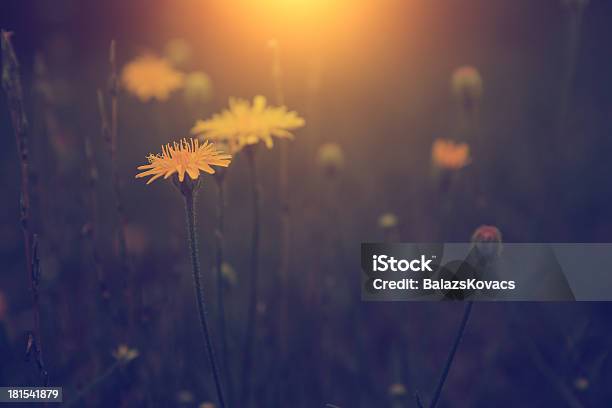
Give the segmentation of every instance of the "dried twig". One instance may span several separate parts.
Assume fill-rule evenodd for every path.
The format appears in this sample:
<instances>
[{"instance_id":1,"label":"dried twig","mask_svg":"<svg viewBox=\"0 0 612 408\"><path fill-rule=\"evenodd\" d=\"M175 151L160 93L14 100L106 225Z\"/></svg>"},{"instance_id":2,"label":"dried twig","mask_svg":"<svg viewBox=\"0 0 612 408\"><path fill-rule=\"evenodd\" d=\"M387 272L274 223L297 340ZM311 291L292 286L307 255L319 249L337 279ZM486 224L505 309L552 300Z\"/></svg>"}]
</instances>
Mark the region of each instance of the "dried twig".
<instances>
[{"instance_id":1,"label":"dried twig","mask_svg":"<svg viewBox=\"0 0 612 408\"><path fill-rule=\"evenodd\" d=\"M109 293L104 272L102 265L98 248L97 232L98 222L98 201L97 197L98 169L93 152L91 136L86 132L84 136L84 146L85 154L88 170L88 177L87 181L88 191L89 219L84 228L83 232L90 242L92 261L98 285L99 293L101 297L102 301L107 301L109 297Z\"/></svg>"},{"instance_id":2,"label":"dried twig","mask_svg":"<svg viewBox=\"0 0 612 408\"><path fill-rule=\"evenodd\" d=\"M111 165L113 192L115 200L115 204L118 220L118 233L119 253L121 264L125 278L125 288L126 300L128 307L128 326L131 327L133 322L134 312L133 295L130 281L132 277L132 268L127 249L127 240L126 236L127 222L122 196L122 191L121 187L122 183L118 168L118 94L119 88L116 59L116 47L114 39L110 45L109 55L110 69L110 73L108 87L108 91L110 99L110 121L106 111L104 95L102 91L98 89L98 103L103 137L109 147L111 159Z\"/></svg>"},{"instance_id":3,"label":"dried twig","mask_svg":"<svg viewBox=\"0 0 612 408\"><path fill-rule=\"evenodd\" d=\"M418 392L415 393L415 397L416 403L418 408L424 408L424 404L423 404L421 399L418 393Z\"/></svg>"},{"instance_id":4,"label":"dried twig","mask_svg":"<svg viewBox=\"0 0 612 408\"><path fill-rule=\"evenodd\" d=\"M38 291L40 264L38 254L37 238L31 229L30 186L30 165L28 131L28 123L25 111L22 87L20 77L19 64L11 42L12 33L5 31L1 31L2 67L2 85L6 95L17 146L21 170L21 180L20 219L24 237L26 269L32 300L34 318L33 329L28 335L28 352L35 351L35 357L45 385L48 381L48 376L43 363L40 329L40 309Z\"/></svg>"},{"instance_id":5,"label":"dried twig","mask_svg":"<svg viewBox=\"0 0 612 408\"><path fill-rule=\"evenodd\" d=\"M561 97L559 98L558 127L557 134L560 138L562 136L568 124L568 114L571 103L571 95L576 69L577 60L580 43L580 35L582 24L584 9L588 2L586 1L568 1L566 3L569 14L568 16L567 37L565 55L565 62L561 85Z\"/></svg>"},{"instance_id":6,"label":"dried twig","mask_svg":"<svg viewBox=\"0 0 612 408\"><path fill-rule=\"evenodd\" d=\"M556 389L570 408L583 408L584 404L578 399L572 390L547 362L537 346L533 338L529 335L522 318L518 314L515 308L511 308L511 316L513 323L520 330L515 330L520 336L525 344L531 358L536 367L555 389Z\"/></svg>"},{"instance_id":7,"label":"dried twig","mask_svg":"<svg viewBox=\"0 0 612 408\"><path fill-rule=\"evenodd\" d=\"M457 350L461 340L471 313L473 302L469 301L466 305L462 320L455 338L442 373L435 390L430 406L430 408L435 408L439 400L446 379L448 375L454 359Z\"/></svg>"}]
</instances>

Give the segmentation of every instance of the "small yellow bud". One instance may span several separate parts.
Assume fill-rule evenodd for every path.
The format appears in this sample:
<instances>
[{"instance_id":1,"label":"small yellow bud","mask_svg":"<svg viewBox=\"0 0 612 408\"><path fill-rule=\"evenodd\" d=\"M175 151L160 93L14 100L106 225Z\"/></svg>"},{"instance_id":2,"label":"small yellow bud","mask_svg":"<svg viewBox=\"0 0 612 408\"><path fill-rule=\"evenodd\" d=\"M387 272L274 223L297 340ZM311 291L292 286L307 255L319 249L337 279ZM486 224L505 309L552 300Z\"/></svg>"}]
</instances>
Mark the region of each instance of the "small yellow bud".
<instances>
[{"instance_id":1,"label":"small yellow bud","mask_svg":"<svg viewBox=\"0 0 612 408\"><path fill-rule=\"evenodd\" d=\"M398 218L395 214L388 212L381 215L378 220L378 224L379 228L384 229L382 230L392 229L397 227L399 222Z\"/></svg>"},{"instance_id":2,"label":"small yellow bud","mask_svg":"<svg viewBox=\"0 0 612 408\"><path fill-rule=\"evenodd\" d=\"M395 383L391 385L390 386L388 390L389 395L393 397L401 397L406 395L407 391L404 385L400 383Z\"/></svg>"},{"instance_id":3,"label":"small yellow bud","mask_svg":"<svg viewBox=\"0 0 612 408\"><path fill-rule=\"evenodd\" d=\"M112 353L113 357L121 364L126 364L139 356L139 352L137 349L133 349L129 348L126 344L120 344Z\"/></svg>"},{"instance_id":4,"label":"small yellow bud","mask_svg":"<svg viewBox=\"0 0 612 408\"><path fill-rule=\"evenodd\" d=\"M195 71L186 75L184 83L184 96L187 103L194 105L209 102L212 98L213 92L211 79L207 74L201 71Z\"/></svg>"},{"instance_id":5,"label":"small yellow bud","mask_svg":"<svg viewBox=\"0 0 612 408\"><path fill-rule=\"evenodd\" d=\"M192 47L186 40L179 38L168 41L164 50L165 57L175 66L179 67L183 67L191 61L192 57Z\"/></svg>"},{"instance_id":6,"label":"small yellow bud","mask_svg":"<svg viewBox=\"0 0 612 408\"><path fill-rule=\"evenodd\" d=\"M472 111L480 101L483 91L483 83L482 78L478 70L471 66L463 66L458 68L453 72L451 84L453 92L465 108Z\"/></svg>"},{"instance_id":7,"label":"small yellow bud","mask_svg":"<svg viewBox=\"0 0 612 408\"><path fill-rule=\"evenodd\" d=\"M319 147L317 154L317 162L327 176L333 176L340 172L344 167L344 154L342 149L337 143L325 143Z\"/></svg>"}]
</instances>

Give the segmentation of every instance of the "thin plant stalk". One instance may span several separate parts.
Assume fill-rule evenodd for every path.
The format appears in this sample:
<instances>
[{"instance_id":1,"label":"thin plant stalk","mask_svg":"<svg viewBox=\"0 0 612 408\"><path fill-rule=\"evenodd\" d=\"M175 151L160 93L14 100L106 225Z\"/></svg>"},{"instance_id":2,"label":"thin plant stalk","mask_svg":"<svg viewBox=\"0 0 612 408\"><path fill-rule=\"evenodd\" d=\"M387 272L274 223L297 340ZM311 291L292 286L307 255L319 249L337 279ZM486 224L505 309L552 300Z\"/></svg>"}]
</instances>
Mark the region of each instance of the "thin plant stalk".
<instances>
[{"instance_id":1,"label":"thin plant stalk","mask_svg":"<svg viewBox=\"0 0 612 408\"><path fill-rule=\"evenodd\" d=\"M98 101L102 127L103 136L109 147L111 159L112 184L116 210L118 221L118 241L120 262L125 276L125 292L128 309L128 329L132 328L134 313L134 302L131 284L132 273L132 269L128 254L126 233L127 225L127 219L122 197L121 180L120 174L118 168L118 104L119 82L117 73L116 52L116 44L113 39L110 44L109 53L110 73L108 87L108 91L110 99L110 121L107 115L103 93L98 89Z\"/></svg>"},{"instance_id":2,"label":"thin plant stalk","mask_svg":"<svg viewBox=\"0 0 612 408\"><path fill-rule=\"evenodd\" d=\"M205 343L211 365L220 408L227 408L223 391L218 365L209 327L205 302L201 279L201 274L198 250L198 243L196 225L196 213L195 208L196 194L197 190L194 188L181 188L185 200L186 218L190 255L192 267L199 317Z\"/></svg>"},{"instance_id":3,"label":"thin plant stalk","mask_svg":"<svg viewBox=\"0 0 612 408\"><path fill-rule=\"evenodd\" d=\"M216 253L215 257L217 277L217 307L219 330L221 341L222 364L224 369L224 376L228 391L228 396L230 403L233 396L233 382L230 374L228 350L227 337L226 320L225 303L224 305L225 287L223 274L224 254L224 230L225 208L225 169L219 169L215 175L215 179L217 183L218 192L217 227L215 232L216 244Z\"/></svg>"},{"instance_id":4,"label":"thin plant stalk","mask_svg":"<svg viewBox=\"0 0 612 408\"><path fill-rule=\"evenodd\" d=\"M469 301L466 305L462 319L446 362L434 393L432 400L430 404L430 408L435 408L440 398L442 390L451 367L457 350L462 338L472 310L473 302Z\"/></svg>"},{"instance_id":5,"label":"thin plant stalk","mask_svg":"<svg viewBox=\"0 0 612 408\"><path fill-rule=\"evenodd\" d=\"M256 323L256 311L258 299L259 244L260 238L260 189L256 169L255 150L256 146L248 146L245 151L248 160L251 178L252 200L252 222L253 222L251 243L250 272L250 287L247 316L247 321L242 368L242 374L241 407L247 407L249 402L251 381L251 374L253 362L253 352Z\"/></svg>"},{"instance_id":6,"label":"thin plant stalk","mask_svg":"<svg viewBox=\"0 0 612 408\"><path fill-rule=\"evenodd\" d=\"M98 289L102 302L107 302L109 293L106 279L102 265L98 248L97 230L98 222L98 202L96 189L98 181L98 171L93 152L92 141L89 135L85 133L84 140L85 158L86 158L88 170L88 178L87 182L88 190L89 214L89 220L86 233L90 243L92 260L94 270L98 286Z\"/></svg>"},{"instance_id":7,"label":"thin plant stalk","mask_svg":"<svg viewBox=\"0 0 612 408\"><path fill-rule=\"evenodd\" d=\"M288 280L289 256L291 232L290 217L290 207L288 191L289 179L289 140L279 140L279 179L280 201L280 212L281 234L280 244L281 250L280 255L279 272L281 287L280 294L280 317L279 321L280 327L281 350L284 357L286 350L286 326L287 322ZM276 104L280 106L284 105L284 93L282 77L282 69L280 61L280 45L274 40L272 49L273 53L273 58L272 75L274 84Z\"/></svg>"},{"instance_id":8,"label":"thin plant stalk","mask_svg":"<svg viewBox=\"0 0 612 408\"><path fill-rule=\"evenodd\" d=\"M40 323L40 310L38 289L39 277L39 266L36 236L31 230L30 183L30 158L28 132L28 122L26 116L18 62L10 39L11 33L1 30L2 68L2 85L6 95L17 146L20 163L21 176L20 218L24 239L27 278L32 298L33 316L33 328L31 334L32 338L28 338L28 349L36 352L36 359L44 385L48 384L48 374L43 364Z\"/></svg>"},{"instance_id":9,"label":"thin plant stalk","mask_svg":"<svg viewBox=\"0 0 612 408\"><path fill-rule=\"evenodd\" d=\"M111 365L103 372L95 378L88 384L79 391L69 400L65 404L66 407L70 407L74 405L96 388L109 378L121 364L119 361L116 361Z\"/></svg>"},{"instance_id":10,"label":"thin plant stalk","mask_svg":"<svg viewBox=\"0 0 612 408\"><path fill-rule=\"evenodd\" d=\"M111 71L110 75L109 84L110 103L111 107L110 124L111 167L113 174L113 186L119 223L119 229L118 233L120 257L126 276L126 295L128 299L128 305L129 309L128 318L128 325L132 324L135 311L132 288L130 280L132 277L132 270L127 248L127 219L123 203L121 187L122 183L118 167L118 106L119 84L117 71L116 52L116 43L113 39L110 44L109 55L109 59Z\"/></svg>"},{"instance_id":11,"label":"thin plant stalk","mask_svg":"<svg viewBox=\"0 0 612 408\"><path fill-rule=\"evenodd\" d=\"M524 321L524 318L519 315L518 310L513 303L510 309L510 317L511 329L515 330L522 339L531 358L535 366L541 373L558 392L565 401L568 407L575 408L585 408L584 404L577 398L571 387L567 385L565 381L546 360L532 337L530 336Z\"/></svg>"},{"instance_id":12,"label":"thin plant stalk","mask_svg":"<svg viewBox=\"0 0 612 408\"><path fill-rule=\"evenodd\" d=\"M288 190L289 182L289 140L279 140L279 193L280 215L280 246L279 277L280 289L278 295L278 335L279 349L276 358L280 371L276 373L275 386L279 404L283 399L281 383L285 377L287 353L288 307L288 300L289 280L288 273L290 258L291 233L290 214L290 206ZM278 106L284 105L284 95L281 60L280 56L281 52L278 41L272 40L271 45L273 56L272 73L275 95L275 101Z\"/></svg>"},{"instance_id":13,"label":"thin plant stalk","mask_svg":"<svg viewBox=\"0 0 612 408\"><path fill-rule=\"evenodd\" d=\"M564 130L567 125L567 116L570 106L572 86L574 81L577 60L580 43L580 33L585 4L577 4L569 6L569 18L567 30L567 38L565 60L565 68L563 74L561 88L561 94L558 117L558 133L559 137L563 136Z\"/></svg>"}]
</instances>

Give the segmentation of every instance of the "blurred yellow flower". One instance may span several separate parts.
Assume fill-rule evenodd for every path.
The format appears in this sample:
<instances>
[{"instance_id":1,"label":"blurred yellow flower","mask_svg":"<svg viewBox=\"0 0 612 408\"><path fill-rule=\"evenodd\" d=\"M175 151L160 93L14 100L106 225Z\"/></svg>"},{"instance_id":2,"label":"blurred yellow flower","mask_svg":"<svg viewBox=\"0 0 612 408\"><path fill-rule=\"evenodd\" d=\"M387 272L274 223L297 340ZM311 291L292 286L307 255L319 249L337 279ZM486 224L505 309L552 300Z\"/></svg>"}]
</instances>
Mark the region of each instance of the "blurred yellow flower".
<instances>
[{"instance_id":1,"label":"blurred yellow flower","mask_svg":"<svg viewBox=\"0 0 612 408\"><path fill-rule=\"evenodd\" d=\"M184 86L184 96L187 102L191 104L204 103L209 101L212 97L212 82L209 76L205 73L201 71L195 71L190 73L185 77Z\"/></svg>"},{"instance_id":2,"label":"blurred yellow flower","mask_svg":"<svg viewBox=\"0 0 612 408\"><path fill-rule=\"evenodd\" d=\"M574 382L574 386L577 390L582 391L586 391L589 387L589 381L587 378L583 377L577 377Z\"/></svg>"},{"instance_id":3,"label":"blurred yellow flower","mask_svg":"<svg viewBox=\"0 0 612 408\"><path fill-rule=\"evenodd\" d=\"M194 402L194 396L192 392L188 390L179 390L176 395L176 400L181 404L189 404L193 402Z\"/></svg>"},{"instance_id":4,"label":"blurred yellow flower","mask_svg":"<svg viewBox=\"0 0 612 408\"><path fill-rule=\"evenodd\" d=\"M183 67L191 61L192 57L192 48L188 41L181 38L176 38L167 42L164 48L164 55L173 65Z\"/></svg>"},{"instance_id":5,"label":"blurred yellow flower","mask_svg":"<svg viewBox=\"0 0 612 408\"><path fill-rule=\"evenodd\" d=\"M212 144L205 141L203 145L200 145L198 140L190 139L184 139L177 143L169 144L162 146L162 154L155 155L151 154L147 157L150 164L139 166L137 170L146 170L136 175L137 178L152 176L147 183L148 184L163 176L166 179L177 172L179 181L183 182L186 172L194 181L198 178L201 171L211 174L215 174L215 170L210 166L217 166L228 167L231 161L231 155L225 154L215 149Z\"/></svg>"},{"instance_id":6,"label":"blurred yellow flower","mask_svg":"<svg viewBox=\"0 0 612 408\"><path fill-rule=\"evenodd\" d=\"M295 111L288 111L285 106L275 107L266 105L266 97L259 95L254 98L252 105L246 100L234 98L230 98L229 108L207 120L198 120L190 132L214 141L224 140L241 148L247 145L256 145L262 140L269 149L273 147L273 137L292 139L294 135L289 131L304 126L305 122Z\"/></svg>"},{"instance_id":7,"label":"blurred yellow flower","mask_svg":"<svg viewBox=\"0 0 612 408\"><path fill-rule=\"evenodd\" d=\"M175 70L167 60L153 55L143 55L128 63L123 69L121 75L121 80L124 87L143 102L155 99L159 101L166 101L172 92L182 87L184 83L184 75L182 72Z\"/></svg>"},{"instance_id":8,"label":"blurred yellow flower","mask_svg":"<svg viewBox=\"0 0 612 408\"><path fill-rule=\"evenodd\" d=\"M378 220L378 224L379 228L384 229L391 229L397 227L399 222L398 218L395 214L388 212L381 215Z\"/></svg>"},{"instance_id":9,"label":"blurred yellow flower","mask_svg":"<svg viewBox=\"0 0 612 408\"><path fill-rule=\"evenodd\" d=\"M468 143L457 143L451 140L443 139L436 139L432 147L432 161L435 166L443 169L456 170L463 168L470 162L470 149Z\"/></svg>"},{"instance_id":10,"label":"blurred yellow flower","mask_svg":"<svg viewBox=\"0 0 612 408\"><path fill-rule=\"evenodd\" d=\"M340 145L333 143L325 143L318 148L317 155L317 161L319 165L323 170L323 171L329 175L334 175L344 168L344 154L343 150Z\"/></svg>"},{"instance_id":11,"label":"blurred yellow flower","mask_svg":"<svg viewBox=\"0 0 612 408\"><path fill-rule=\"evenodd\" d=\"M462 66L455 70L452 75L452 88L455 95L466 102L473 104L479 100L483 92L483 83L482 78L479 72L475 67L469 66Z\"/></svg>"},{"instance_id":12,"label":"blurred yellow flower","mask_svg":"<svg viewBox=\"0 0 612 408\"><path fill-rule=\"evenodd\" d=\"M221 272L223 280L226 284L226 285L231 287L236 285L238 278L237 274L235 270L232 266L232 265L224 261L221 267Z\"/></svg>"},{"instance_id":13,"label":"blurred yellow flower","mask_svg":"<svg viewBox=\"0 0 612 408\"><path fill-rule=\"evenodd\" d=\"M117 349L112 352L113 357L119 362L124 364L129 362L133 360L139 356L139 352L137 349L133 349L129 348L126 344L120 344Z\"/></svg>"},{"instance_id":14,"label":"blurred yellow flower","mask_svg":"<svg viewBox=\"0 0 612 408\"><path fill-rule=\"evenodd\" d=\"M391 385L390 386L388 390L389 395L395 397L399 397L403 396L407 394L407 391L404 385L400 383L395 383Z\"/></svg>"}]
</instances>

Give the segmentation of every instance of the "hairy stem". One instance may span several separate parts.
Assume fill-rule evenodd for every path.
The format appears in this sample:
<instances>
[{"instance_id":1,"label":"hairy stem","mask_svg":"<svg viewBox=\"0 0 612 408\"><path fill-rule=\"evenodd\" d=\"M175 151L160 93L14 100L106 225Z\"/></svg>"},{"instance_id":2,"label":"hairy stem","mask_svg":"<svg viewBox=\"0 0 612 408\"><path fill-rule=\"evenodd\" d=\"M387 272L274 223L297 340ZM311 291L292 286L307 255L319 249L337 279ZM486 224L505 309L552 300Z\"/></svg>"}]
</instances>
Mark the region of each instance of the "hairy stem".
<instances>
[{"instance_id":1,"label":"hairy stem","mask_svg":"<svg viewBox=\"0 0 612 408\"><path fill-rule=\"evenodd\" d=\"M242 369L242 374L241 407L247 407L249 402L251 381L251 376L256 319L256 311L258 299L258 275L259 253L260 227L260 194L256 169L254 146L247 147L246 153L249 163L251 179L253 223L251 249L250 270L250 290L249 294L247 323L244 350Z\"/></svg>"},{"instance_id":2,"label":"hairy stem","mask_svg":"<svg viewBox=\"0 0 612 408\"><path fill-rule=\"evenodd\" d=\"M430 408L435 408L440 398L443 387L453 362L457 350L464 333L466 327L472 310L473 302L469 301L466 305L462 320L446 362L442 373L435 390L430 406Z\"/></svg>"},{"instance_id":3,"label":"hairy stem","mask_svg":"<svg viewBox=\"0 0 612 408\"><path fill-rule=\"evenodd\" d=\"M220 407L223 408L227 407L225 400L215 353L208 322L203 290L201 282L201 275L198 251L198 244L196 226L195 199L195 190L183 191L185 200L186 216L190 254L199 316L205 342L208 355L212 368L215 385Z\"/></svg>"}]
</instances>

